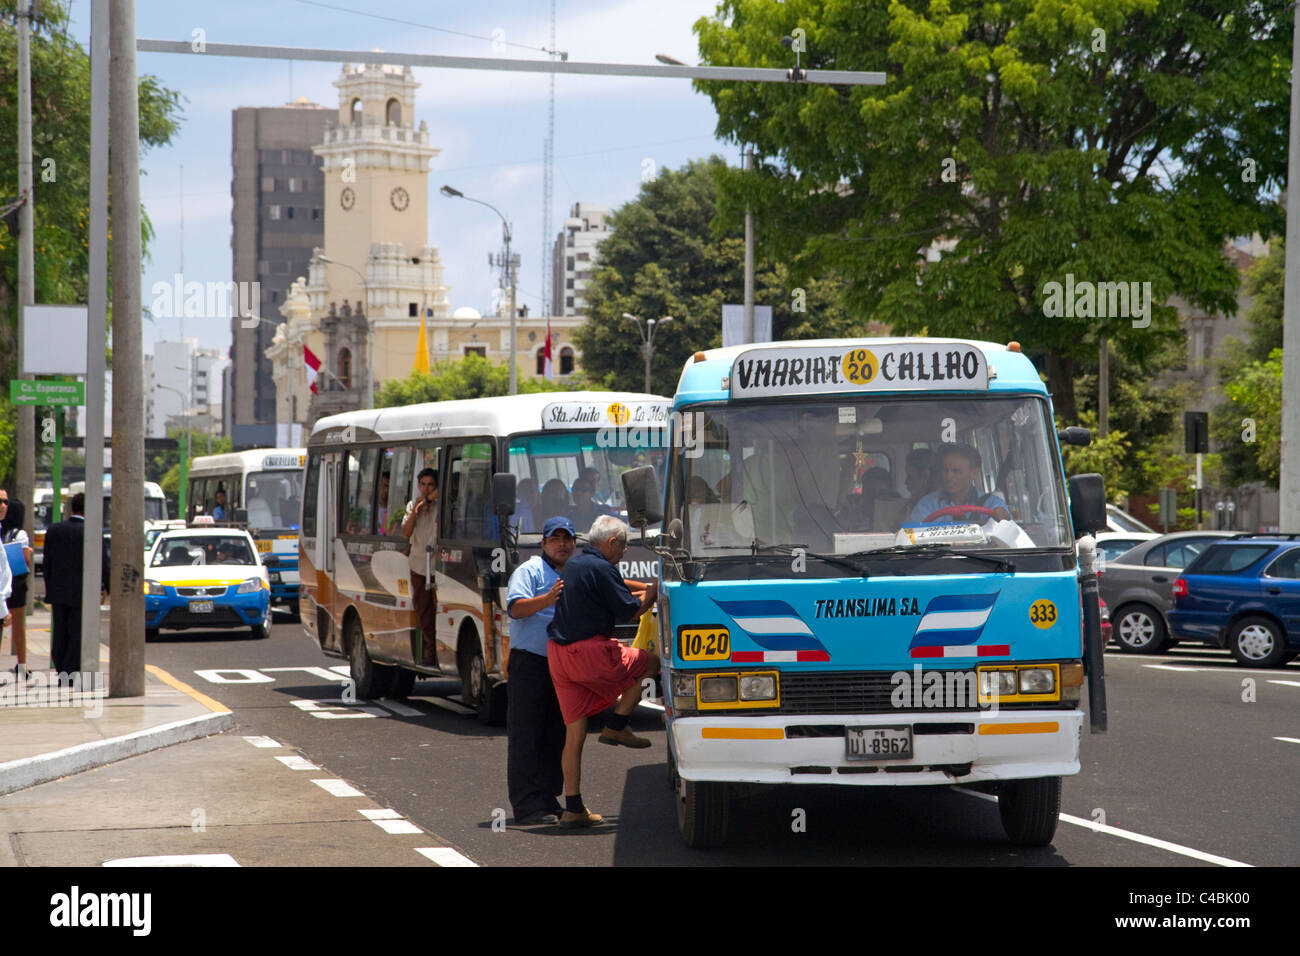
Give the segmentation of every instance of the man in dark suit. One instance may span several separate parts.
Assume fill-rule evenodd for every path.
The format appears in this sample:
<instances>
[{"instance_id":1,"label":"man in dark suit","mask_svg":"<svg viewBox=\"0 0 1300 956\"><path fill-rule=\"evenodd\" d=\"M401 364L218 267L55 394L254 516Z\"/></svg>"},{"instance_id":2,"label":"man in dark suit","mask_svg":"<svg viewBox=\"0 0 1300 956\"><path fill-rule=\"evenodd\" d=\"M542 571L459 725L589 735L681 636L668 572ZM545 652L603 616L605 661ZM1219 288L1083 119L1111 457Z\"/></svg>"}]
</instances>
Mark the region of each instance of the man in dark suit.
<instances>
[{"instance_id":1,"label":"man in dark suit","mask_svg":"<svg viewBox=\"0 0 1300 956\"><path fill-rule=\"evenodd\" d=\"M44 551L44 579L46 583L46 601L51 607L51 668L60 674L60 681L67 679L61 676L81 672L81 632L85 494L77 493L69 501L70 519L51 525L46 532ZM108 591L109 564L106 543L104 543L101 573L101 591Z\"/></svg>"}]
</instances>

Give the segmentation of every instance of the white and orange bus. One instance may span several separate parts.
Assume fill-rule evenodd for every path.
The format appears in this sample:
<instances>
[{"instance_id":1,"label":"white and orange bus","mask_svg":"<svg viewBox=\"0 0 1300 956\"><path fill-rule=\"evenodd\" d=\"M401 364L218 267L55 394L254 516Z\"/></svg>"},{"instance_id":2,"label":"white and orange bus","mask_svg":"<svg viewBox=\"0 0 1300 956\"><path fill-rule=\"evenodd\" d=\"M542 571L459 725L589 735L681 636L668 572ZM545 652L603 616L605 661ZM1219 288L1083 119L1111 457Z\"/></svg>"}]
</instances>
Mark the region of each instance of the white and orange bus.
<instances>
[{"instance_id":1,"label":"white and orange bus","mask_svg":"<svg viewBox=\"0 0 1300 956\"><path fill-rule=\"evenodd\" d=\"M627 518L620 475L626 470L651 464L661 474L667 454L668 398L646 394L611 392L552 392L357 411L327 417L316 423L307 444L299 559L303 624L327 655L348 659L359 698L406 697L419 677L460 677L464 703L476 707L483 722L500 723L504 718L509 632L503 601L510 571L540 549L540 525L556 512L570 515L582 538L595 511ZM432 467L439 477L438 547L426 558L436 589L436 665L422 665L424 638L416 624L409 574L409 547L399 530L422 469ZM649 581L658 577L658 558L633 537L621 569L626 578ZM494 503L494 474L513 475L518 493L509 502ZM579 481L593 493L574 502L573 485Z\"/></svg>"}]
</instances>

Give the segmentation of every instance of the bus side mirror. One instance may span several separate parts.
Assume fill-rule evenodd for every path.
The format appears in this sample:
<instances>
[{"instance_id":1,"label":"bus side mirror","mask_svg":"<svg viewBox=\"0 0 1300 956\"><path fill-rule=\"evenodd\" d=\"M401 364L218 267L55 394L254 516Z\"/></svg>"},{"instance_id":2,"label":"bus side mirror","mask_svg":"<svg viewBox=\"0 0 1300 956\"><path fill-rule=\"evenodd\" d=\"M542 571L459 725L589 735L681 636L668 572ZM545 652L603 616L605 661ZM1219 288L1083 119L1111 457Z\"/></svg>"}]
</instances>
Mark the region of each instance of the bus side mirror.
<instances>
[{"instance_id":1,"label":"bus side mirror","mask_svg":"<svg viewBox=\"0 0 1300 956\"><path fill-rule=\"evenodd\" d=\"M1061 444L1082 447L1088 447L1091 443L1091 433L1088 428L1077 426L1072 426L1058 431L1058 440Z\"/></svg>"},{"instance_id":2,"label":"bus side mirror","mask_svg":"<svg viewBox=\"0 0 1300 956\"><path fill-rule=\"evenodd\" d=\"M1100 474L1091 473L1073 476L1068 479L1068 490L1072 523L1075 536L1079 537L1105 530L1107 526L1106 502L1104 488L1104 480Z\"/></svg>"},{"instance_id":3,"label":"bus side mirror","mask_svg":"<svg viewBox=\"0 0 1300 956\"><path fill-rule=\"evenodd\" d=\"M515 475L511 473L494 473L493 478L493 506L495 514L503 518L514 513L517 490L516 486L517 480Z\"/></svg>"},{"instance_id":4,"label":"bus side mirror","mask_svg":"<svg viewBox=\"0 0 1300 956\"><path fill-rule=\"evenodd\" d=\"M660 522L663 517L660 492L654 466L645 466L628 470L621 475L628 514L628 523L633 526L638 526Z\"/></svg>"}]
</instances>

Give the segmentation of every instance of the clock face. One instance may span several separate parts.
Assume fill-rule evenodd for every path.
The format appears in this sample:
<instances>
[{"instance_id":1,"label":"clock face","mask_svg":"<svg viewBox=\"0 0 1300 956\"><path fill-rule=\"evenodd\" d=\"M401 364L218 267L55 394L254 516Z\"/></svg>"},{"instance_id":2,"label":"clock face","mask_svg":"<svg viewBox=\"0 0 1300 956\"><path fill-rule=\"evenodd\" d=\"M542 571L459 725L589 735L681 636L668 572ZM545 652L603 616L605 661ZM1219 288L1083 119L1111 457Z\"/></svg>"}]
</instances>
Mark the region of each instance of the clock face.
<instances>
[{"instance_id":1,"label":"clock face","mask_svg":"<svg viewBox=\"0 0 1300 956\"><path fill-rule=\"evenodd\" d=\"M402 187L398 186L393 189L390 194L390 201L394 209L400 212L404 210L409 204L410 198L408 192Z\"/></svg>"},{"instance_id":2,"label":"clock face","mask_svg":"<svg viewBox=\"0 0 1300 956\"><path fill-rule=\"evenodd\" d=\"M340 205L345 210L350 210L355 205L355 192L349 187L345 187L340 194Z\"/></svg>"}]
</instances>

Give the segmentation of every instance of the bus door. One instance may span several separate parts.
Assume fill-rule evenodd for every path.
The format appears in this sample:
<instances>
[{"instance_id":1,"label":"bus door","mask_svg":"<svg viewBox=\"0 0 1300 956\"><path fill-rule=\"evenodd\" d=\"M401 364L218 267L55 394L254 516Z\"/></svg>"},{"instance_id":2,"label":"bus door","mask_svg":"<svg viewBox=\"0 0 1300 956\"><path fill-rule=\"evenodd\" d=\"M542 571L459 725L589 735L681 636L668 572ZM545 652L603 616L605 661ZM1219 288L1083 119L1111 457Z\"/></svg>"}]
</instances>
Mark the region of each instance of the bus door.
<instances>
[{"instance_id":1,"label":"bus door","mask_svg":"<svg viewBox=\"0 0 1300 956\"><path fill-rule=\"evenodd\" d=\"M452 442L447 445L446 465L440 476L440 496L443 500L440 518L439 558L441 566L436 568L438 657L441 668L459 667L458 658L458 640L462 633L468 634L467 619L480 641L486 632L482 596L478 586L479 573L478 560L487 559L497 544L495 517L492 511L492 442L482 439ZM495 647L481 647L488 672L501 670Z\"/></svg>"},{"instance_id":2,"label":"bus door","mask_svg":"<svg viewBox=\"0 0 1300 956\"><path fill-rule=\"evenodd\" d=\"M322 573L317 576L322 614L318 615L328 630L321 644L342 653L341 624L342 605L336 584L337 562L336 550L343 547L339 534L338 515L341 491L342 455L332 454L324 457L320 517L320 533L317 539L317 553Z\"/></svg>"}]
</instances>

